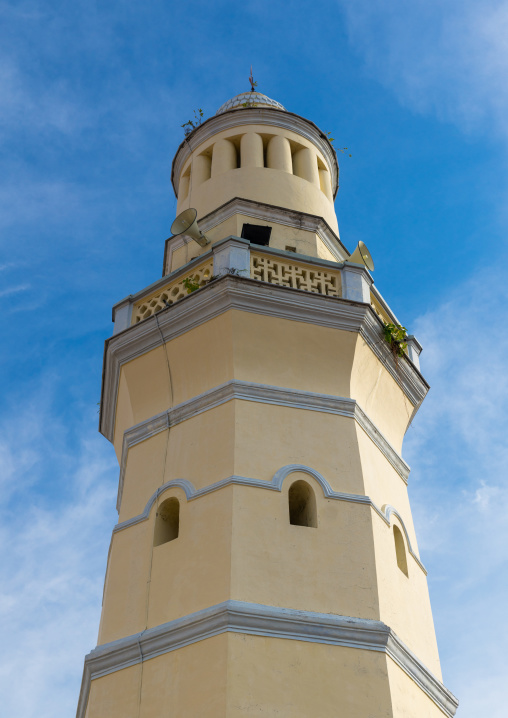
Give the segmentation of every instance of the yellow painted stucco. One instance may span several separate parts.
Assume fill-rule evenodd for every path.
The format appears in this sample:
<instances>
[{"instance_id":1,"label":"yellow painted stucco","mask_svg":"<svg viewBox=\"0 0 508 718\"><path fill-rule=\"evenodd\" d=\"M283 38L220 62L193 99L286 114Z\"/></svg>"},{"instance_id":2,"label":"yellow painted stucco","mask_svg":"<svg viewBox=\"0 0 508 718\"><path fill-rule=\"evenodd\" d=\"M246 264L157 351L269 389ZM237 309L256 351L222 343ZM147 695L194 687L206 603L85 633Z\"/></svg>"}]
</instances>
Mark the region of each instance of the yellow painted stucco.
<instances>
[{"instance_id":1,"label":"yellow painted stucco","mask_svg":"<svg viewBox=\"0 0 508 718\"><path fill-rule=\"evenodd\" d=\"M113 402L115 451L122 465L118 529L112 533L98 643L103 646L230 600L273 607L385 622L436 677L441 675L425 572L419 559L406 482L393 466L414 409L400 376L393 375L359 331L322 326L304 316L286 320L261 310L254 301L251 311L227 308L201 324L197 319L163 345L127 352L105 400ZM200 640L91 680L86 718L154 718L165 714L185 718L229 718L261 715L312 718L425 718L444 714L434 702L385 652L349 647L230 631ZM271 125L244 125L240 111L237 126L220 132L195 147L177 177L178 211L194 206L201 218L237 196L321 217L338 233L330 180L332 168L318 147L298 133ZM128 429L232 381L354 399L384 438L376 443L352 416L258 399L235 398L204 408L183 420L174 419L129 446L124 440ZM270 247L328 259L333 257L318 234L280 222L273 225ZM312 525L290 524L290 487L304 481L316 507ZM230 235L239 236L244 223L265 223L239 211L207 231L212 244ZM171 241L167 270L173 271L210 248ZM164 544L159 539L167 499L179 508L177 529ZM279 488L272 483L279 469L295 464ZM123 342L144 328L142 323L127 330ZM390 461L377 444L388 441ZM319 475L335 495L326 497ZM402 537L395 551L394 525Z\"/></svg>"},{"instance_id":2,"label":"yellow painted stucco","mask_svg":"<svg viewBox=\"0 0 508 718\"><path fill-rule=\"evenodd\" d=\"M190 170L191 179L193 174L192 164L198 156L214 150L218 145L222 154L223 140L230 140L239 155L241 138L246 134L258 133L267 138L277 135L285 137L296 147L308 149L316 166L316 180L312 181L283 170L249 165L231 168L229 161L222 162L214 177L212 164L212 177L203 181L190 181L187 194L179 193L177 209L177 214L190 206L196 208L200 217L211 212L235 197L241 197L323 217L334 231L337 232L337 220L332 203L327 195L321 188L318 173L318 160L328 168L328 161L308 139L293 131L272 126L268 128L261 125L241 125L241 115L238 127L220 132L204 142L194 150L182 169L181 176L185 175ZM231 161L239 164L242 160L232 155Z\"/></svg>"},{"instance_id":3,"label":"yellow painted stucco","mask_svg":"<svg viewBox=\"0 0 508 718\"><path fill-rule=\"evenodd\" d=\"M293 718L336 718L339 714L352 718L403 718L440 717L444 714L415 683L386 654L352 648L241 634L228 633L209 638L94 680L91 685L88 715L103 718L149 718L162 715L189 716L203 718L238 718L242 716L285 716ZM363 681L359 688L359 680L367 675L369 679Z\"/></svg>"}]
</instances>

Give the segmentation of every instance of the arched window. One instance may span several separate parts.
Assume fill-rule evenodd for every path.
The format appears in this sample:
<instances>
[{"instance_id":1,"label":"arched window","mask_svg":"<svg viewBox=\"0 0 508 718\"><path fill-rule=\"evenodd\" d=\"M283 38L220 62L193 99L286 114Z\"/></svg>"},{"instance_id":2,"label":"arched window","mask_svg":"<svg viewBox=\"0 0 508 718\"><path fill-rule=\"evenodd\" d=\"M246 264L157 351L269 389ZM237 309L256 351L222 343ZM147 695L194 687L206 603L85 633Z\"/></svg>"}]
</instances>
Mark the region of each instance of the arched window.
<instances>
[{"instance_id":1,"label":"arched window","mask_svg":"<svg viewBox=\"0 0 508 718\"><path fill-rule=\"evenodd\" d=\"M406 553L403 535L398 527L394 525L393 530L397 563L400 570L408 577L408 569Z\"/></svg>"},{"instance_id":2,"label":"arched window","mask_svg":"<svg viewBox=\"0 0 508 718\"><path fill-rule=\"evenodd\" d=\"M288 493L289 511L290 524L300 526L317 527L317 513L315 496L313 491L309 484L302 480L298 480L291 485Z\"/></svg>"},{"instance_id":3,"label":"arched window","mask_svg":"<svg viewBox=\"0 0 508 718\"><path fill-rule=\"evenodd\" d=\"M154 539L154 546L158 546L165 543L173 540L177 538L179 534L179 521L180 505L178 499L174 498L169 498L160 505L157 512Z\"/></svg>"}]
</instances>

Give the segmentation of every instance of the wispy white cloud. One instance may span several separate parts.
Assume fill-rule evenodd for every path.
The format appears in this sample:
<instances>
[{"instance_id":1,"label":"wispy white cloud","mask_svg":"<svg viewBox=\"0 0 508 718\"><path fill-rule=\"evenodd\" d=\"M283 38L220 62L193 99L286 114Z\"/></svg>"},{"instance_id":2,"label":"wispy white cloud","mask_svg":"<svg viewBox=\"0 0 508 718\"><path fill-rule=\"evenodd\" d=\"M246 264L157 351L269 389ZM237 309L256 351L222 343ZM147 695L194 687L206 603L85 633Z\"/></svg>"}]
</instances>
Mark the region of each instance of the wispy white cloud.
<instances>
[{"instance_id":1,"label":"wispy white cloud","mask_svg":"<svg viewBox=\"0 0 508 718\"><path fill-rule=\"evenodd\" d=\"M61 421L46 408L51 397L43 392L23 411L1 422L0 460L2 483L2 490L0 541L3 548L3 558L0 570L0 619L2 626L2 660L0 664L0 688L3 714L22 718L66 716L75 714L84 655L95 645L100 611L102 588L110 529L114 520L113 510L117 470L116 461L105 441L89 428L84 428L84 436L74 443Z\"/></svg>"},{"instance_id":2,"label":"wispy white cloud","mask_svg":"<svg viewBox=\"0 0 508 718\"><path fill-rule=\"evenodd\" d=\"M31 134L46 129L52 129L65 134L73 133L90 125L93 121L93 114L75 91L63 79L44 82L19 67L15 57L4 54L0 58L0 100L2 107L0 118L0 129L18 130L22 127L28 128Z\"/></svg>"},{"instance_id":3,"label":"wispy white cloud","mask_svg":"<svg viewBox=\"0 0 508 718\"><path fill-rule=\"evenodd\" d=\"M29 284L22 284L24 285L19 285L7 288L3 290L0 290L0 297L4 297L26 291L31 288Z\"/></svg>"},{"instance_id":4,"label":"wispy white cloud","mask_svg":"<svg viewBox=\"0 0 508 718\"><path fill-rule=\"evenodd\" d=\"M508 73L508 2L504 0L485 0L481 3L471 0L358 0L352 3L339 0L347 21L352 46L364 57L368 72L394 92L403 103L420 112L434 113L441 119L455 122L467 131L482 129L496 132L508 140L508 87L506 80Z\"/></svg>"},{"instance_id":5,"label":"wispy white cloud","mask_svg":"<svg viewBox=\"0 0 508 718\"><path fill-rule=\"evenodd\" d=\"M499 718L505 715L505 705L499 701L499 689L486 694L484 688L508 673L508 658L498 648L501 635L508 635L508 621L504 608L508 586L508 469L508 379L506 375L506 358L508 354L508 337L503 329L508 319L508 273L496 270L485 270L450 292L447 301L419 319L414 329L425 347L422 356L423 372L433 387L406 438L405 454L412 465L411 496L421 551L428 568L439 642L444 648L445 683L461 698L460 716L470 718L483 714Z\"/></svg>"}]
</instances>

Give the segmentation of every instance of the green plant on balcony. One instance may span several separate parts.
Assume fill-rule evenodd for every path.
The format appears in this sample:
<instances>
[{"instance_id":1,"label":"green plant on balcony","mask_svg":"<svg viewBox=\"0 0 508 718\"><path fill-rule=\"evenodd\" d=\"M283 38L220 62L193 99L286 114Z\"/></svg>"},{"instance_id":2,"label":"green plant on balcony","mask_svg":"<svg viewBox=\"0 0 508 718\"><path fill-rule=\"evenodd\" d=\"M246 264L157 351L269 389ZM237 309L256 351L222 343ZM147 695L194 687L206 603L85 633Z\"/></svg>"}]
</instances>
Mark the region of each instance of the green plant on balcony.
<instances>
[{"instance_id":1,"label":"green plant on balcony","mask_svg":"<svg viewBox=\"0 0 508 718\"><path fill-rule=\"evenodd\" d=\"M191 276L184 279L182 283L188 294L189 294L203 287L224 275L237 276L242 276L242 274L249 270L243 269L231 268L224 269L222 275L211 275L203 280L205 284L201 284L199 280Z\"/></svg>"},{"instance_id":2,"label":"green plant on balcony","mask_svg":"<svg viewBox=\"0 0 508 718\"><path fill-rule=\"evenodd\" d=\"M407 329L400 324L388 323L384 323L383 332L385 341L389 344L396 361L398 357L403 357L407 349Z\"/></svg>"},{"instance_id":3,"label":"green plant on balcony","mask_svg":"<svg viewBox=\"0 0 508 718\"><path fill-rule=\"evenodd\" d=\"M185 288L186 289L188 294L189 294L200 289L200 283L195 278L191 277L186 277L183 281L182 283Z\"/></svg>"}]
</instances>

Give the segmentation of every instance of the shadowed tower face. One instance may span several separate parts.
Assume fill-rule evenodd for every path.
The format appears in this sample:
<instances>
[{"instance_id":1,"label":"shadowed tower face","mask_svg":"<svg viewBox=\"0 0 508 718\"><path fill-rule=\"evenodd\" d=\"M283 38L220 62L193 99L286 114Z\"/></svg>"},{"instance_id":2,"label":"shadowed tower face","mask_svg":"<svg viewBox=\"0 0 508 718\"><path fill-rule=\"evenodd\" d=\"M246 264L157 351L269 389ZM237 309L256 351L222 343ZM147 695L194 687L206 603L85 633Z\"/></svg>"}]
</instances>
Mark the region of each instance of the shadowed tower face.
<instances>
[{"instance_id":1,"label":"shadowed tower face","mask_svg":"<svg viewBox=\"0 0 508 718\"><path fill-rule=\"evenodd\" d=\"M183 140L174 157L172 178L180 212L195 207L200 229L210 241L202 247L185 233L166 240L162 278L114 306L114 333L106 345L99 430L114 444L120 466L118 501L119 520L112 534L97 647L86 658L77 718L229 718L259 715L299 718L423 718L454 715L458 702L442 683L425 570L419 556L407 491L409 468L400 455L404 431L429 389L419 369L420 344L410 337L406 355L396 358L383 338L383 322L398 322L363 265L353 263L340 239L333 203L338 184L338 162L332 146L317 126L256 91L236 96Z\"/></svg>"}]
</instances>

